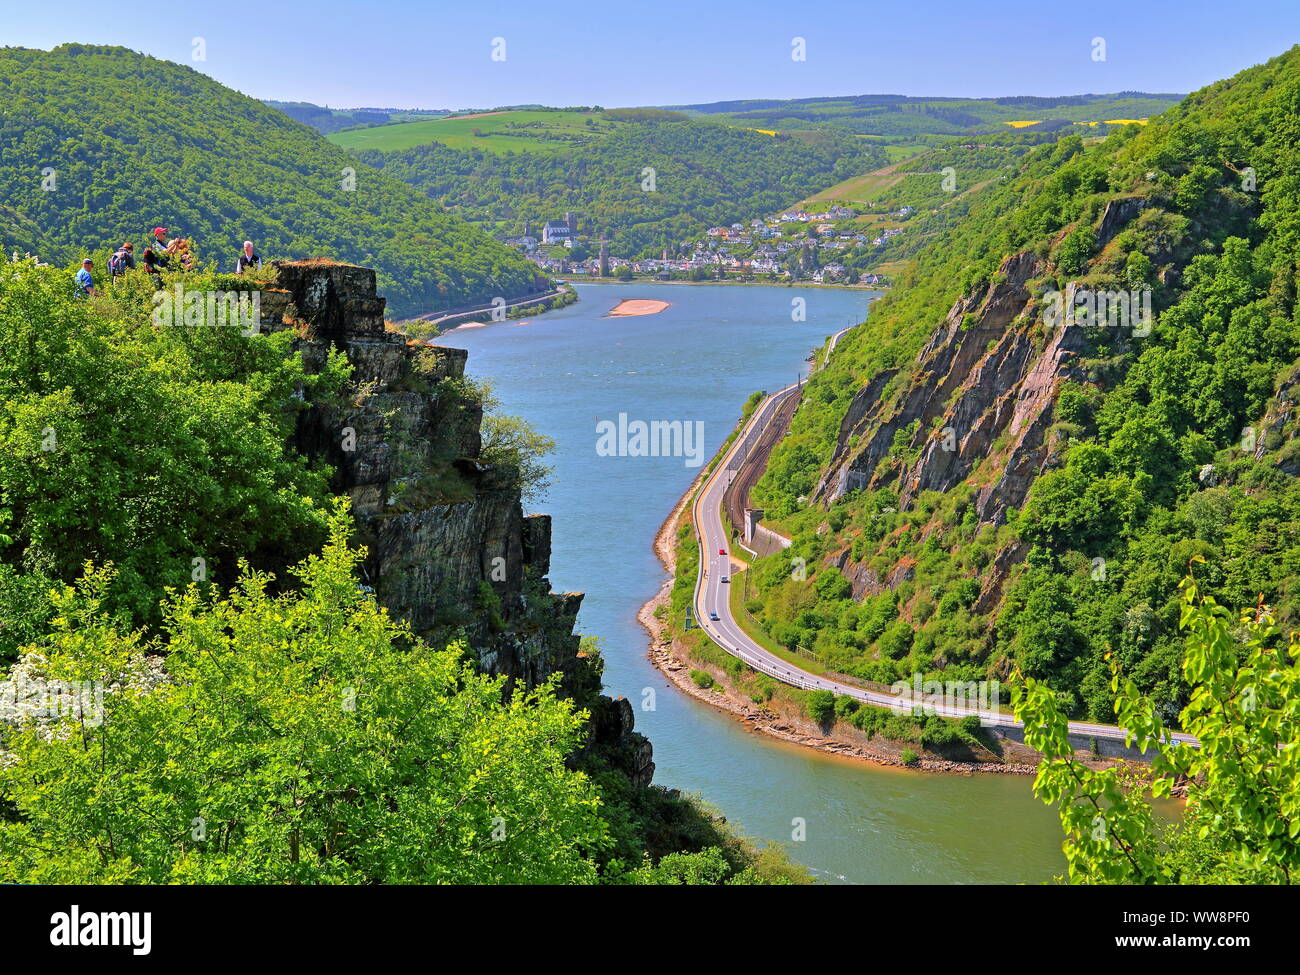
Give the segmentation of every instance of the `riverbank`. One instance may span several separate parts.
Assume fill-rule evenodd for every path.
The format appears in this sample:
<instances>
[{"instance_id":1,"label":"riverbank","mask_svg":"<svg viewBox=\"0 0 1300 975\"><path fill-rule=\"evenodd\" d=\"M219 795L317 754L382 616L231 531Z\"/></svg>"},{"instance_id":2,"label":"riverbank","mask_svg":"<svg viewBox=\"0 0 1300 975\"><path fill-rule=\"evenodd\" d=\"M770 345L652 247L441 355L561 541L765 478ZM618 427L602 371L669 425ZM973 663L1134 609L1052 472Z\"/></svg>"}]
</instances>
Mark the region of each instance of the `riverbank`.
<instances>
[{"instance_id":1,"label":"riverbank","mask_svg":"<svg viewBox=\"0 0 1300 975\"><path fill-rule=\"evenodd\" d=\"M819 290L876 292L879 298L890 289L888 285L874 284L820 283L809 280L775 282L734 280L725 278L696 281L677 279L664 280L642 276L624 280L616 277L579 276L556 277L557 281L568 284L630 285L641 284L684 286L710 286L723 285L735 287L758 287Z\"/></svg>"},{"instance_id":2,"label":"riverbank","mask_svg":"<svg viewBox=\"0 0 1300 975\"><path fill-rule=\"evenodd\" d=\"M521 329L503 325L454 333L440 342L469 349L473 372L491 377L504 406L556 440L556 479L543 507L555 525L549 578L557 591L585 591L578 629L602 637L605 692L632 700L638 730L654 742L655 782L701 796L753 838L791 843L791 820L802 816L812 828L789 851L823 881L873 883L1035 883L1064 872L1058 816L1030 793L1031 776L922 774L820 751L754 733L741 719L680 693L666 681L647 652L648 637L636 614L665 578L661 564L650 552L650 543L700 468L686 471L679 459L611 459L592 451L592 416L607 416L611 400L630 416L703 419L709 458L735 428L743 404L757 390L774 390L794 380L790 368L844 324L861 320L866 295L840 289L808 293L809 321L791 323L789 289L674 287L640 284L618 289L578 283L579 302ZM673 304L667 312L642 321L610 319L604 315L622 297L663 298ZM670 618L680 629L687 583L679 583ZM555 378L563 376L571 395L555 396ZM633 540L631 549L610 540ZM682 557L683 576L693 561Z\"/></svg>"},{"instance_id":3,"label":"riverbank","mask_svg":"<svg viewBox=\"0 0 1300 975\"><path fill-rule=\"evenodd\" d=\"M877 765L912 770L969 775L979 773L1031 775L1037 772L1037 755L1018 743L1002 741L1006 761L958 761L935 757L918 757L908 761L904 753L918 751L914 742L893 742L878 735L868 736L851 727L846 734L837 727L830 736L794 707L757 703L736 688L710 661L695 658L666 619L677 568L677 540L682 526L688 521L691 502L709 472L707 466L681 497L655 535L652 550L669 575L660 588L639 610L636 618L651 639L647 655L652 664L682 692L736 718L752 731L786 742ZM714 678L712 687L700 687L691 674L704 670Z\"/></svg>"},{"instance_id":4,"label":"riverbank","mask_svg":"<svg viewBox=\"0 0 1300 975\"><path fill-rule=\"evenodd\" d=\"M442 313L433 313L408 319L395 323L410 334L446 334L458 328L489 324L498 320L495 316L501 316L505 319L536 316L578 301L577 293L569 286L560 281L558 288L518 298L503 304L487 303ZM479 322L472 321L487 315L487 320Z\"/></svg>"}]
</instances>

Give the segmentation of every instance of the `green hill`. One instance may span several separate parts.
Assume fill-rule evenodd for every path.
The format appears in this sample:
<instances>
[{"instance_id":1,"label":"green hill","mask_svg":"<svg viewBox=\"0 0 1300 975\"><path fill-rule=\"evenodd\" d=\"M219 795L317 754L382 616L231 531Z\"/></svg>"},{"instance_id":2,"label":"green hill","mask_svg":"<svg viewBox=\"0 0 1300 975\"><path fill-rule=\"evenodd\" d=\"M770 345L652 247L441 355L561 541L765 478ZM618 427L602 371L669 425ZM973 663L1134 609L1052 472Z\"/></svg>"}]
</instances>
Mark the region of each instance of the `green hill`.
<instances>
[{"instance_id":1,"label":"green hill","mask_svg":"<svg viewBox=\"0 0 1300 975\"><path fill-rule=\"evenodd\" d=\"M1144 126L1127 126L1097 142L1073 135L1026 152L1010 175L969 194L862 328L844 336L830 365L811 379L789 434L776 451L753 499L795 541L791 551L758 562L749 606L778 641L816 654L824 667L886 683L918 672L948 680L1006 678L1014 671L1050 682L1074 716L1112 719L1107 652L1172 716L1185 703L1177 585L1194 556L1203 592L1234 608L1267 604L1284 629L1300 626L1300 463L1296 446L1300 331L1295 282L1300 241L1299 48L1191 95ZM1150 294L1152 329L1050 324L1051 293ZM791 555L819 568L810 585L790 579Z\"/></svg>"},{"instance_id":2,"label":"green hill","mask_svg":"<svg viewBox=\"0 0 1300 975\"><path fill-rule=\"evenodd\" d=\"M740 100L671 107L693 116L764 129L784 131L831 128L889 142L913 142L928 145L951 137L993 133L1008 128L1076 128L1088 132L1107 129L1106 123L1121 120L1145 120L1166 110L1183 96L1163 93L1124 92L1108 94L1089 94L1054 97L1020 96L989 98L920 97L885 94L776 100Z\"/></svg>"},{"instance_id":3,"label":"green hill","mask_svg":"<svg viewBox=\"0 0 1300 975\"><path fill-rule=\"evenodd\" d=\"M663 247L698 238L707 227L762 217L814 192L887 162L883 150L853 137L829 131L793 138L711 123L684 120L665 113L615 111L580 129L591 134L586 144L506 153L485 149L458 149L438 142L393 152L362 151L359 158L420 188L456 214L501 232L520 233L528 220L535 233L545 221L576 210L593 240L607 233L613 254L630 257L656 255ZM341 134L336 139L370 136L410 126L388 126ZM452 120L414 125L449 126ZM520 129L522 146L532 130ZM464 123L492 121L489 117Z\"/></svg>"},{"instance_id":4,"label":"green hill","mask_svg":"<svg viewBox=\"0 0 1300 975\"><path fill-rule=\"evenodd\" d=\"M393 314L412 314L536 290L535 270L515 253L441 210L418 192L357 162L356 158L280 112L225 87L190 68L118 48L68 44L48 52L17 48L0 50L0 244L62 263L132 238L139 248L155 224L192 239L200 258L228 270L242 240L251 238L267 258L326 256L376 267Z\"/></svg>"}]
</instances>

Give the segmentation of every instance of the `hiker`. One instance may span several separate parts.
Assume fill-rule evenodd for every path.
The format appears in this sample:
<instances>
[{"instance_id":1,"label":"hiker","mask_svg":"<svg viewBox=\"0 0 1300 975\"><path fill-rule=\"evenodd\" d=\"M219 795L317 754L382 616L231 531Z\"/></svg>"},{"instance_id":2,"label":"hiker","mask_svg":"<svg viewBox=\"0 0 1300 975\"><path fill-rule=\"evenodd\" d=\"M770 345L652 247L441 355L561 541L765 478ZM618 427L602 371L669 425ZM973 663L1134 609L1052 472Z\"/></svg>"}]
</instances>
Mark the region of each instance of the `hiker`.
<instances>
[{"instance_id":1,"label":"hiker","mask_svg":"<svg viewBox=\"0 0 1300 975\"><path fill-rule=\"evenodd\" d=\"M170 264L170 257L168 251L169 243L166 237L167 228L157 226L153 231L154 240L151 248L154 259L153 264L160 269L167 269Z\"/></svg>"},{"instance_id":2,"label":"hiker","mask_svg":"<svg viewBox=\"0 0 1300 975\"><path fill-rule=\"evenodd\" d=\"M243 247L236 263L235 274L242 274L244 270L250 268L257 269L261 267L261 257L254 252L254 247L251 241L247 240L243 242Z\"/></svg>"},{"instance_id":3,"label":"hiker","mask_svg":"<svg viewBox=\"0 0 1300 975\"><path fill-rule=\"evenodd\" d=\"M111 280L124 275L127 270L134 270L136 266L133 251L133 243L128 241L123 243L121 247L109 258L108 267Z\"/></svg>"},{"instance_id":4,"label":"hiker","mask_svg":"<svg viewBox=\"0 0 1300 975\"><path fill-rule=\"evenodd\" d=\"M85 258L82 263L82 267L75 275L78 296L100 296L94 286L92 274L93 262L91 258Z\"/></svg>"}]
</instances>

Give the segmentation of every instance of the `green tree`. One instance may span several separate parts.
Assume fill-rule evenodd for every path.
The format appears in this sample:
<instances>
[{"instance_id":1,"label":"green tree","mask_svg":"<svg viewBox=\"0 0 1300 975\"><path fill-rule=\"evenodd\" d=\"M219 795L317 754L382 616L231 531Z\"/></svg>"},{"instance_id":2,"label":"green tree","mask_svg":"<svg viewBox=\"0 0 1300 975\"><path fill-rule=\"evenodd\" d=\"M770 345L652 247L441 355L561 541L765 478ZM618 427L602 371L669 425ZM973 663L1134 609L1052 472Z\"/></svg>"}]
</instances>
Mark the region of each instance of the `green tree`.
<instances>
[{"instance_id":1,"label":"green tree","mask_svg":"<svg viewBox=\"0 0 1300 975\"><path fill-rule=\"evenodd\" d=\"M1064 274L1077 274L1085 268L1095 246L1095 235L1090 227L1078 227L1064 238L1056 254L1057 264Z\"/></svg>"},{"instance_id":2,"label":"green tree","mask_svg":"<svg viewBox=\"0 0 1300 975\"><path fill-rule=\"evenodd\" d=\"M155 621L163 588L205 579L232 583L238 557L260 569L280 568L305 556L323 542L327 471L311 467L288 446L307 397L327 398L339 392L351 371L342 353L332 353L322 373L309 375L292 349L293 332L246 336L236 329L154 327L147 311L154 286L142 272L114 288L111 298L84 302L71 295L67 270L4 260L0 277L0 533L0 563L64 583L77 578L87 557L116 565L110 603L140 621ZM187 290L249 288L251 284L229 275L188 274ZM11 604L2 608L6 620L27 611ZM0 643L0 660L12 655L13 645ZM16 590L0 583L0 597Z\"/></svg>"},{"instance_id":3,"label":"green tree","mask_svg":"<svg viewBox=\"0 0 1300 975\"><path fill-rule=\"evenodd\" d=\"M493 394L490 384L479 384L477 396L484 412L481 426L482 444L479 458L485 463L495 465L510 475L518 486L524 501L534 500L543 496L550 485L553 468L542 460L554 451L555 443L553 439L538 432L526 421L520 417L500 412L500 400Z\"/></svg>"},{"instance_id":4,"label":"green tree","mask_svg":"<svg viewBox=\"0 0 1300 975\"><path fill-rule=\"evenodd\" d=\"M434 649L419 642L358 587L354 572L363 554L347 546L350 516L341 506L331 515L329 543L294 570L302 591L275 597L269 576L247 568L226 597L191 587L167 601L163 641L148 642L103 611L102 597L112 570L92 569L79 584L56 593L57 626L41 649L31 649L16 668L30 679L104 682L101 721L26 715L1 725L0 797L10 810L0 830L0 878L13 883L587 883L597 879L593 856L607 841L598 798L588 778L565 767L565 756L577 745L585 715L544 688L503 701L503 680L478 675L457 647Z\"/></svg>"},{"instance_id":5,"label":"green tree","mask_svg":"<svg viewBox=\"0 0 1300 975\"><path fill-rule=\"evenodd\" d=\"M837 568L831 567L820 572L815 579L814 587L818 595L824 600L836 600L848 598L852 591L852 584Z\"/></svg>"},{"instance_id":6,"label":"green tree","mask_svg":"<svg viewBox=\"0 0 1300 975\"><path fill-rule=\"evenodd\" d=\"M1013 689L1013 705L1026 730L1026 743L1043 754L1034 789L1044 802L1059 806L1070 881L1077 883L1158 884L1227 883L1290 884L1300 869L1300 640L1283 641L1266 607L1246 613L1237 622L1189 577L1182 583L1181 626L1187 635L1181 673L1194 690L1179 718L1183 729L1199 739L1199 748L1175 743L1157 708L1110 657L1116 717L1128 733L1127 740L1144 751L1154 750L1149 787L1154 796L1168 796L1177 783L1186 783L1188 806L1184 822L1169 827L1158 824L1144 795L1146 785L1119 766L1093 770L1076 758L1054 692L1032 677Z\"/></svg>"}]
</instances>

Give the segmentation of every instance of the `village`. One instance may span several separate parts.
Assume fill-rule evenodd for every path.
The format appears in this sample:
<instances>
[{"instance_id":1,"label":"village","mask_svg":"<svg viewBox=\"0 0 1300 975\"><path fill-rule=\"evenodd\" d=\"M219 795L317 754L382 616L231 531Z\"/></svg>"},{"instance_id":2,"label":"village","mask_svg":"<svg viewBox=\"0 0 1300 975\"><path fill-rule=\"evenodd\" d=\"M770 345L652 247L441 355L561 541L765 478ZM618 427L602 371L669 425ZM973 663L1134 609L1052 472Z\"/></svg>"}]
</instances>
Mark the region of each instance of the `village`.
<instances>
[{"instance_id":1,"label":"village","mask_svg":"<svg viewBox=\"0 0 1300 975\"><path fill-rule=\"evenodd\" d=\"M569 211L561 219L547 221L536 235L526 220L523 235L504 237L504 242L517 248L545 274L554 275L699 281L727 279L772 282L792 281L880 287L888 285L887 275L863 270L863 265L879 263L880 254L891 240L905 231L903 225L863 226L863 217L869 216L881 224L904 224L916 211L908 205L888 212L867 202L865 213L837 203L813 211L799 206L764 219L709 228L701 239L664 248L658 257L634 259L610 254L608 243L597 237L593 225Z\"/></svg>"}]
</instances>

